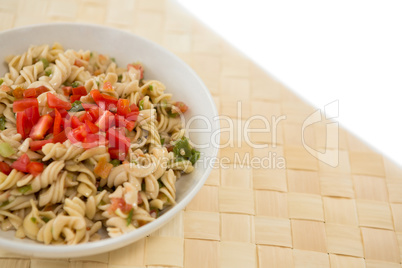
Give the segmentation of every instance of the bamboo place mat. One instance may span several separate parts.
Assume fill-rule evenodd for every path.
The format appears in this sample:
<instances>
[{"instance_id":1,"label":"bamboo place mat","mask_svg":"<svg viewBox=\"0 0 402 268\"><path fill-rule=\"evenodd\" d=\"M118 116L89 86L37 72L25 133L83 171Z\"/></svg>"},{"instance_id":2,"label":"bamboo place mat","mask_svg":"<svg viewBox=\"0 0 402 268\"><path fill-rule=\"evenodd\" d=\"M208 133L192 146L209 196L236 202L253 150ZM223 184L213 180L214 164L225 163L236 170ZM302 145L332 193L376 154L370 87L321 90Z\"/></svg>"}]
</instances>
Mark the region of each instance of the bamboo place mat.
<instances>
[{"instance_id":1,"label":"bamboo place mat","mask_svg":"<svg viewBox=\"0 0 402 268\"><path fill-rule=\"evenodd\" d=\"M249 140L222 132L222 143L233 141L231 145L220 150L220 159L226 158L225 164L213 170L205 185L191 203L166 226L147 237L127 247L101 255L77 259L48 260L27 258L1 251L0 267L62 268L71 267L121 268L126 267L209 267L247 268L257 267L401 267L402 241L402 170L343 129L336 130L336 125L324 119L306 125L302 139L303 124L316 109L305 103L193 17L174 1L89 0L83 1L65 0L0 0L0 30L31 24L58 22L87 22L110 26L132 32L162 45L177 55L191 66L203 80L212 94L220 113L232 119L236 134L248 124L247 119L254 115L262 115L273 125L271 118L287 117L277 124L277 129L269 133L249 133ZM249 127L263 128L263 121L253 120ZM253 163L250 159L265 159L263 163ZM269 146L255 149L250 143ZM324 162L321 157L324 151L329 153ZM222 122L222 129L228 127L228 120ZM334 163L339 158L339 163L333 167L325 163Z\"/></svg>"}]
</instances>

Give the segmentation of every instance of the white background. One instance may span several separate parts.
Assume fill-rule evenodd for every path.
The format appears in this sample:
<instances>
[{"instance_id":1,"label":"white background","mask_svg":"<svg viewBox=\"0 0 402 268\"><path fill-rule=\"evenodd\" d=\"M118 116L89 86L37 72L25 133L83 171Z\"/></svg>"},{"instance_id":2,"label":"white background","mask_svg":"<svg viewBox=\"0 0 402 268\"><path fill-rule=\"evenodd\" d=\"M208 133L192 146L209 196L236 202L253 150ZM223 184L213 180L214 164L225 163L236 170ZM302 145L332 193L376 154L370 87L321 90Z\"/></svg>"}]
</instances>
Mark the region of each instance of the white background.
<instances>
[{"instance_id":1,"label":"white background","mask_svg":"<svg viewBox=\"0 0 402 268\"><path fill-rule=\"evenodd\" d=\"M319 109L335 100L339 100L339 120L340 124L398 163L402 165L402 99L402 1L320 1L316 0L298 1L283 0L279 1L250 0L244 1L228 1L206 0L200 1L178 0L181 4L211 28L247 55L280 81Z\"/></svg>"}]
</instances>

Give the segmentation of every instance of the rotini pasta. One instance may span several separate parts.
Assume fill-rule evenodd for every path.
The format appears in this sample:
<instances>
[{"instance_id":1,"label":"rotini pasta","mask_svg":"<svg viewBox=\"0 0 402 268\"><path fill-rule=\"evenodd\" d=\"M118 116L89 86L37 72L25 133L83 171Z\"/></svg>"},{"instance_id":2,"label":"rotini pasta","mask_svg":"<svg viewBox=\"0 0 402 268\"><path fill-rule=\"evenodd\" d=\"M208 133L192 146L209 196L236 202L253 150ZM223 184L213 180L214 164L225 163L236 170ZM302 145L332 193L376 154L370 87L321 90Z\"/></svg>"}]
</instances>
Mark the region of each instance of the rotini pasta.
<instances>
[{"instance_id":1,"label":"rotini pasta","mask_svg":"<svg viewBox=\"0 0 402 268\"><path fill-rule=\"evenodd\" d=\"M52 45L31 46L24 54L7 57L8 71L0 80L0 226L3 231L15 230L17 237L30 239L47 244L74 244L94 241L101 238L99 230L103 228L111 238L136 229L154 220L165 207L175 204L176 192L175 184L181 173L191 173L200 155L191 145L186 137L181 118L188 108L183 102L172 102L172 95L165 92L165 86L157 80L145 80L142 63L131 63L125 68L119 67L113 58L91 51L64 49L59 43Z\"/></svg>"}]
</instances>

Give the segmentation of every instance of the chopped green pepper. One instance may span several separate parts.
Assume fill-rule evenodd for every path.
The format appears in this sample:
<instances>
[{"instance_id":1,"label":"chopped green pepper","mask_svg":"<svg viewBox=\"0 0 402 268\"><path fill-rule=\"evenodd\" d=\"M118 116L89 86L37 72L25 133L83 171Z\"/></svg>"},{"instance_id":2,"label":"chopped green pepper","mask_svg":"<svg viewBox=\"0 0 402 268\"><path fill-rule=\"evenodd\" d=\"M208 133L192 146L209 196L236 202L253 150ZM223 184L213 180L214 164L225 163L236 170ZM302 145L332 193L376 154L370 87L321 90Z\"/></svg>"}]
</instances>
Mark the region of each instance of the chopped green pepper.
<instances>
[{"instance_id":1,"label":"chopped green pepper","mask_svg":"<svg viewBox=\"0 0 402 268\"><path fill-rule=\"evenodd\" d=\"M15 154L15 152L14 148L10 147L12 146L7 143L3 142L1 142L0 145L0 155L4 157L9 157L14 154Z\"/></svg>"},{"instance_id":2,"label":"chopped green pepper","mask_svg":"<svg viewBox=\"0 0 402 268\"><path fill-rule=\"evenodd\" d=\"M194 165L196 162L200 157L200 152L191 147L186 137L183 137L182 139L176 142L173 148L173 151L176 157L176 162L181 161L185 159L189 161Z\"/></svg>"},{"instance_id":3,"label":"chopped green pepper","mask_svg":"<svg viewBox=\"0 0 402 268\"><path fill-rule=\"evenodd\" d=\"M11 201L7 200L5 201L0 204L0 208L3 207L4 207L10 204L10 202Z\"/></svg>"},{"instance_id":4,"label":"chopped green pepper","mask_svg":"<svg viewBox=\"0 0 402 268\"><path fill-rule=\"evenodd\" d=\"M192 154L190 158L189 156L189 161L194 165L200 157L200 152L194 149L192 149Z\"/></svg>"},{"instance_id":5,"label":"chopped green pepper","mask_svg":"<svg viewBox=\"0 0 402 268\"><path fill-rule=\"evenodd\" d=\"M83 111L85 110L82 105L82 102L77 100L76 102L75 100L73 104L72 102L72 108L68 111L72 112L76 112Z\"/></svg>"},{"instance_id":6,"label":"chopped green pepper","mask_svg":"<svg viewBox=\"0 0 402 268\"><path fill-rule=\"evenodd\" d=\"M133 209L131 209L128 215L127 220L127 225L128 227L130 223L131 223L133 215Z\"/></svg>"},{"instance_id":7,"label":"chopped green pepper","mask_svg":"<svg viewBox=\"0 0 402 268\"><path fill-rule=\"evenodd\" d=\"M120 160L116 159L114 159L109 162L115 167L119 166L121 164Z\"/></svg>"},{"instance_id":8,"label":"chopped green pepper","mask_svg":"<svg viewBox=\"0 0 402 268\"><path fill-rule=\"evenodd\" d=\"M144 107L144 100L141 100L139 103L139 110L143 110L144 109L143 105Z\"/></svg>"},{"instance_id":9,"label":"chopped green pepper","mask_svg":"<svg viewBox=\"0 0 402 268\"><path fill-rule=\"evenodd\" d=\"M52 70L51 69L47 69L45 72L46 77L47 76L50 76L52 74Z\"/></svg>"},{"instance_id":10,"label":"chopped green pepper","mask_svg":"<svg viewBox=\"0 0 402 268\"><path fill-rule=\"evenodd\" d=\"M1 116L0 117L0 130L4 130L6 127L5 128L6 120L6 119L4 115L3 115Z\"/></svg>"},{"instance_id":11,"label":"chopped green pepper","mask_svg":"<svg viewBox=\"0 0 402 268\"><path fill-rule=\"evenodd\" d=\"M153 85L151 85L153 84L149 85L149 87L148 87L151 92L153 89Z\"/></svg>"},{"instance_id":12,"label":"chopped green pepper","mask_svg":"<svg viewBox=\"0 0 402 268\"><path fill-rule=\"evenodd\" d=\"M49 63L47 59L45 58L41 58L43 59L39 59L42 61L44 69L46 69L49 65Z\"/></svg>"},{"instance_id":13,"label":"chopped green pepper","mask_svg":"<svg viewBox=\"0 0 402 268\"><path fill-rule=\"evenodd\" d=\"M76 88L80 86L80 83L77 81L75 81L70 85L74 88Z\"/></svg>"},{"instance_id":14,"label":"chopped green pepper","mask_svg":"<svg viewBox=\"0 0 402 268\"><path fill-rule=\"evenodd\" d=\"M20 193L24 194L32 190L32 186L30 185L27 185L17 188Z\"/></svg>"}]
</instances>

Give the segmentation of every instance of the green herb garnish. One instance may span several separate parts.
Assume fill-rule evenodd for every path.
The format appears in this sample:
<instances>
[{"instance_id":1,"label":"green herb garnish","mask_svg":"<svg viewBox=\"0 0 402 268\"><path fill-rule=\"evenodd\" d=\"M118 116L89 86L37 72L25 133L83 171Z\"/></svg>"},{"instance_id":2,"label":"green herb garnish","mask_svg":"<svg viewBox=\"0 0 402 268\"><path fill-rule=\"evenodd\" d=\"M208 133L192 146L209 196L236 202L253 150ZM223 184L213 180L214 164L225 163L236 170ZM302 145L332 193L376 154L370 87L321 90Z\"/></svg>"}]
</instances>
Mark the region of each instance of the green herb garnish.
<instances>
[{"instance_id":1,"label":"green herb garnish","mask_svg":"<svg viewBox=\"0 0 402 268\"><path fill-rule=\"evenodd\" d=\"M49 63L47 59L45 58L41 58L43 59L39 59L42 61L44 69L46 69L49 65Z\"/></svg>"},{"instance_id":2,"label":"green herb garnish","mask_svg":"<svg viewBox=\"0 0 402 268\"><path fill-rule=\"evenodd\" d=\"M133 209L131 209L128 215L127 220L127 225L128 227L130 223L131 223L133 215Z\"/></svg>"},{"instance_id":3,"label":"green herb garnish","mask_svg":"<svg viewBox=\"0 0 402 268\"><path fill-rule=\"evenodd\" d=\"M145 181L144 180L141 184L141 191L145 191L146 189Z\"/></svg>"},{"instance_id":4,"label":"green herb garnish","mask_svg":"<svg viewBox=\"0 0 402 268\"><path fill-rule=\"evenodd\" d=\"M149 85L149 87L148 87L151 92L153 89L153 85L151 85L153 84Z\"/></svg>"},{"instance_id":5,"label":"green herb garnish","mask_svg":"<svg viewBox=\"0 0 402 268\"><path fill-rule=\"evenodd\" d=\"M11 201L7 200L5 201L0 204L0 208L3 207L4 207L10 204L10 202Z\"/></svg>"},{"instance_id":6,"label":"green herb garnish","mask_svg":"<svg viewBox=\"0 0 402 268\"><path fill-rule=\"evenodd\" d=\"M52 70L51 69L47 69L45 72L46 77L47 76L50 76L52 74Z\"/></svg>"},{"instance_id":7,"label":"green herb garnish","mask_svg":"<svg viewBox=\"0 0 402 268\"><path fill-rule=\"evenodd\" d=\"M33 223L37 223L37 221L36 217L31 217L30 219Z\"/></svg>"},{"instance_id":8,"label":"green herb garnish","mask_svg":"<svg viewBox=\"0 0 402 268\"><path fill-rule=\"evenodd\" d=\"M191 147L186 137L183 137L182 139L176 142L173 148L173 151L176 157L176 161L181 161L184 159L189 161L194 165L196 162L200 157L200 152Z\"/></svg>"},{"instance_id":9,"label":"green herb garnish","mask_svg":"<svg viewBox=\"0 0 402 268\"><path fill-rule=\"evenodd\" d=\"M121 164L120 160L116 159L114 159L110 161L110 165L111 164L115 167L119 166Z\"/></svg>"},{"instance_id":10,"label":"green herb garnish","mask_svg":"<svg viewBox=\"0 0 402 268\"><path fill-rule=\"evenodd\" d=\"M5 128L6 120L6 119L4 115L3 115L1 116L0 117L0 130L4 130L6 127Z\"/></svg>"},{"instance_id":11,"label":"green herb garnish","mask_svg":"<svg viewBox=\"0 0 402 268\"><path fill-rule=\"evenodd\" d=\"M143 110L144 109L143 105L144 107L144 100L141 100L139 103L139 110Z\"/></svg>"},{"instance_id":12,"label":"green herb garnish","mask_svg":"<svg viewBox=\"0 0 402 268\"><path fill-rule=\"evenodd\" d=\"M114 57L112 57L111 60L112 61L115 63L116 61Z\"/></svg>"},{"instance_id":13,"label":"green herb garnish","mask_svg":"<svg viewBox=\"0 0 402 268\"><path fill-rule=\"evenodd\" d=\"M162 188L164 185L161 180L162 179L158 179L158 182L159 188Z\"/></svg>"},{"instance_id":14,"label":"green herb garnish","mask_svg":"<svg viewBox=\"0 0 402 268\"><path fill-rule=\"evenodd\" d=\"M164 145L165 142L165 138L162 138L160 139L161 145Z\"/></svg>"},{"instance_id":15,"label":"green herb garnish","mask_svg":"<svg viewBox=\"0 0 402 268\"><path fill-rule=\"evenodd\" d=\"M42 220L46 223L50 221L50 219L46 217L41 217Z\"/></svg>"},{"instance_id":16,"label":"green herb garnish","mask_svg":"<svg viewBox=\"0 0 402 268\"><path fill-rule=\"evenodd\" d=\"M91 53L90 51L90 57L94 56L93 55L92 51Z\"/></svg>"},{"instance_id":17,"label":"green herb garnish","mask_svg":"<svg viewBox=\"0 0 402 268\"><path fill-rule=\"evenodd\" d=\"M121 82L122 78L122 77L121 73L119 76L118 74L118 82Z\"/></svg>"},{"instance_id":18,"label":"green herb garnish","mask_svg":"<svg viewBox=\"0 0 402 268\"><path fill-rule=\"evenodd\" d=\"M0 85L2 85L4 81L3 79L0 79Z\"/></svg>"},{"instance_id":19,"label":"green herb garnish","mask_svg":"<svg viewBox=\"0 0 402 268\"><path fill-rule=\"evenodd\" d=\"M30 185L27 185L17 188L20 193L24 194L32 190L32 186Z\"/></svg>"},{"instance_id":20,"label":"green herb garnish","mask_svg":"<svg viewBox=\"0 0 402 268\"><path fill-rule=\"evenodd\" d=\"M75 100L73 104L72 102L72 108L68 111L72 112L76 112L83 111L85 110L82 105L82 102L77 100L76 102Z\"/></svg>"},{"instance_id":21,"label":"green herb garnish","mask_svg":"<svg viewBox=\"0 0 402 268\"><path fill-rule=\"evenodd\" d=\"M76 88L80 86L80 83L77 81L75 81L70 85L74 88Z\"/></svg>"}]
</instances>

